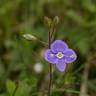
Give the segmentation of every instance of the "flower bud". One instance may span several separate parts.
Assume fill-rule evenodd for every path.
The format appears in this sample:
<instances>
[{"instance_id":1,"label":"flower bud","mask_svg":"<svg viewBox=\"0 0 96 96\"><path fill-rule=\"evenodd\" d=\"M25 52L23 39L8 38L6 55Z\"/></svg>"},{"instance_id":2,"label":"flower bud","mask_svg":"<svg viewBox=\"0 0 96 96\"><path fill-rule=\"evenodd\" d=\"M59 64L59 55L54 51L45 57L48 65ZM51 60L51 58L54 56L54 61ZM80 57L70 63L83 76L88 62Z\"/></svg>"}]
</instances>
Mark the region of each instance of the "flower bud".
<instances>
[{"instance_id":1,"label":"flower bud","mask_svg":"<svg viewBox=\"0 0 96 96\"><path fill-rule=\"evenodd\" d=\"M54 25L57 25L59 22L59 17L57 16L55 16L53 20Z\"/></svg>"},{"instance_id":2,"label":"flower bud","mask_svg":"<svg viewBox=\"0 0 96 96\"><path fill-rule=\"evenodd\" d=\"M44 18L45 24L49 27L53 26L52 25L52 20L49 18L45 16Z\"/></svg>"},{"instance_id":3,"label":"flower bud","mask_svg":"<svg viewBox=\"0 0 96 96\"><path fill-rule=\"evenodd\" d=\"M34 36L30 34L23 34L23 37L28 40L36 40L38 39Z\"/></svg>"}]
</instances>

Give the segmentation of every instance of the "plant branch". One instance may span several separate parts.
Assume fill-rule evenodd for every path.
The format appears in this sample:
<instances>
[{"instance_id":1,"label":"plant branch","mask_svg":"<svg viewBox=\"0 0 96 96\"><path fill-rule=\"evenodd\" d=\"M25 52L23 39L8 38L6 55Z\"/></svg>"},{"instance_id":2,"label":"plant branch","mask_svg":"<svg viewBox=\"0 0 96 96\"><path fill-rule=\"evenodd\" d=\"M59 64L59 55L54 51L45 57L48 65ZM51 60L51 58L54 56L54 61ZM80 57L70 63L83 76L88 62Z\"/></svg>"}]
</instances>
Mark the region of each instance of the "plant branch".
<instances>
[{"instance_id":1,"label":"plant branch","mask_svg":"<svg viewBox=\"0 0 96 96\"><path fill-rule=\"evenodd\" d=\"M56 30L55 28L52 28L51 37L51 43L54 39L54 37Z\"/></svg>"},{"instance_id":2,"label":"plant branch","mask_svg":"<svg viewBox=\"0 0 96 96\"><path fill-rule=\"evenodd\" d=\"M51 96L51 90L52 78L52 66L53 65L49 64L49 72L50 76L49 85L48 92L48 96ZM50 50L51 40L51 28L48 35L49 42L48 40L48 44Z\"/></svg>"}]
</instances>

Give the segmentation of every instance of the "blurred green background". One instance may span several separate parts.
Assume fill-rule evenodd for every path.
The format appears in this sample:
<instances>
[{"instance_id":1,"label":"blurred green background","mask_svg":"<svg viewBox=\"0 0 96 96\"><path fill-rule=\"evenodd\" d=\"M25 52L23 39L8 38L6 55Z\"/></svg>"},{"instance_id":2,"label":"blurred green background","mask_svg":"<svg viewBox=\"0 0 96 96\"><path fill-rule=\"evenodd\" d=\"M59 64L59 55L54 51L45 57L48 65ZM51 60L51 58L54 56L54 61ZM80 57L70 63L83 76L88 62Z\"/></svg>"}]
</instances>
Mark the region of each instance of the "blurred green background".
<instances>
[{"instance_id":1,"label":"blurred green background","mask_svg":"<svg viewBox=\"0 0 96 96\"><path fill-rule=\"evenodd\" d=\"M96 96L96 0L0 0L0 96L48 96L47 93L49 78L48 80L49 65L43 58L42 53L43 55L44 51L47 47L48 46L44 46L42 43L35 41L28 41L21 36L24 34L30 34L38 38L42 41L47 42L48 40L48 29L47 29L45 24L44 23L44 16L47 16L53 19L55 16L59 16L60 20L58 25L57 27L55 39L61 39L67 42L70 48L74 49L77 53L78 57L77 61L72 64L68 65L65 72L63 73L59 72L53 65L53 82L52 80L53 85L52 96Z\"/></svg>"}]
</instances>

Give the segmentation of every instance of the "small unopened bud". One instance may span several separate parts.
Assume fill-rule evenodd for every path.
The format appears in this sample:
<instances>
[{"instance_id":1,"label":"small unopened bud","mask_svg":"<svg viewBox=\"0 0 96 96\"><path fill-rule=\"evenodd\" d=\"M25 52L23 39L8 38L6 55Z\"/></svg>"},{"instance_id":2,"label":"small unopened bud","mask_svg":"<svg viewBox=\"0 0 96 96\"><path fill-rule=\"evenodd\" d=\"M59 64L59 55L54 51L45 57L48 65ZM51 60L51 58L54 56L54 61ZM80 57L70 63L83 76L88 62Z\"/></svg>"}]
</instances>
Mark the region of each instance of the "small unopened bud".
<instances>
[{"instance_id":1,"label":"small unopened bud","mask_svg":"<svg viewBox=\"0 0 96 96\"><path fill-rule=\"evenodd\" d=\"M34 36L30 34L23 34L23 37L28 40L36 40L38 39Z\"/></svg>"},{"instance_id":2,"label":"small unopened bud","mask_svg":"<svg viewBox=\"0 0 96 96\"><path fill-rule=\"evenodd\" d=\"M45 24L49 27L51 27L52 23L52 20L48 17L45 16L44 19Z\"/></svg>"},{"instance_id":3,"label":"small unopened bud","mask_svg":"<svg viewBox=\"0 0 96 96\"><path fill-rule=\"evenodd\" d=\"M54 25L57 25L59 22L59 17L57 16L55 16L53 20Z\"/></svg>"}]
</instances>

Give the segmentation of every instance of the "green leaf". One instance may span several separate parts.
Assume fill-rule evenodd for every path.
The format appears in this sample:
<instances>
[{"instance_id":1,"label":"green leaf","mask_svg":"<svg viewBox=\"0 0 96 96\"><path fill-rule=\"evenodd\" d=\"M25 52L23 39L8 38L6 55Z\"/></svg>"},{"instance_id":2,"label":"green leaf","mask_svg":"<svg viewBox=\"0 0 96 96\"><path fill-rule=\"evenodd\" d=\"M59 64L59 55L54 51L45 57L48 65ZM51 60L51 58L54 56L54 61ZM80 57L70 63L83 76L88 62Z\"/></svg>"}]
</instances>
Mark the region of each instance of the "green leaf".
<instances>
[{"instance_id":1,"label":"green leaf","mask_svg":"<svg viewBox=\"0 0 96 96\"><path fill-rule=\"evenodd\" d=\"M12 96L13 93L16 88L16 84L10 80L7 80L6 82L6 86L7 90L10 95L11 96Z\"/></svg>"},{"instance_id":2,"label":"green leaf","mask_svg":"<svg viewBox=\"0 0 96 96\"><path fill-rule=\"evenodd\" d=\"M6 94L0 94L0 96L6 96Z\"/></svg>"},{"instance_id":3,"label":"green leaf","mask_svg":"<svg viewBox=\"0 0 96 96\"><path fill-rule=\"evenodd\" d=\"M71 19L79 24L84 26L86 23L85 18L83 17L77 12L73 10L68 10L67 12L66 10L66 15Z\"/></svg>"},{"instance_id":4,"label":"green leaf","mask_svg":"<svg viewBox=\"0 0 96 96\"><path fill-rule=\"evenodd\" d=\"M29 96L31 89L30 85L29 87L28 85L25 81L21 81L23 82L20 82L17 90L15 94L15 96Z\"/></svg>"},{"instance_id":5,"label":"green leaf","mask_svg":"<svg viewBox=\"0 0 96 96\"><path fill-rule=\"evenodd\" d=\"M93 0L83 0L82 3L82 4L84 8L85 9L86 9L91 12L93 13L96 12L96 5L91 1Z\"/></svg>"}]
</instances>

